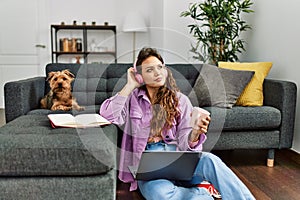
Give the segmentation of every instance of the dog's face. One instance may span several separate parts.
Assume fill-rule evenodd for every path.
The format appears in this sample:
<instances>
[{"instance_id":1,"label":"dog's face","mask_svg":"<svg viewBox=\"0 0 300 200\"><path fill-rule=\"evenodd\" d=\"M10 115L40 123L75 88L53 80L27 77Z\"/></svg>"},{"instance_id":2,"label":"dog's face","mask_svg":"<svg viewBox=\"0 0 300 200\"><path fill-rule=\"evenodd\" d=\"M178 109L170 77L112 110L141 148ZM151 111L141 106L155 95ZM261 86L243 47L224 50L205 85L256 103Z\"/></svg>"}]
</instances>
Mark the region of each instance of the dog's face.
<instances>
[{"instance_id":1,"label":"dog's face","mask_svg":"<svg viewBox=\"0 0 300 200\"><path fill-rule=\"evenodd\" d=\"M48 82L49 80L50 86L53 92L59 92L65 90L71 90L71 83L74 79L75 76L68 70L62 70L64 71L50 72L49 72L47 80Z\"/></svg>"}]
</instances>

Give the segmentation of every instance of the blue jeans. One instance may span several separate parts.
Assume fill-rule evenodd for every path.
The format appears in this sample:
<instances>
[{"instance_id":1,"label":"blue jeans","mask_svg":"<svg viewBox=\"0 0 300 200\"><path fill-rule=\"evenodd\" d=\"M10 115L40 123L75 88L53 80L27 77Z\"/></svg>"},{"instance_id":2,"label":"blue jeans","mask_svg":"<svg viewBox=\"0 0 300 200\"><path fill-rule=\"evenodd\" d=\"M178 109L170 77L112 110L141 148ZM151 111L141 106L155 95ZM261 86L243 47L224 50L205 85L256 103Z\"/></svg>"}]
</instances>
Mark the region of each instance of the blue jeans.
<instances>
[{"instance_id":1,"label":"blue jeans","mask_svg":"<svg viewBox=\"0 0 300 200\"><path fill-rule=\"evenodd\" d=\"M156 199L165 200L181 200L186 199L190 200L199 199L208 200L213 200L214 198L210 196L210 195L206 189L197 187L195 185L200 183L205 180L211 182L221 194L223 200L233 200L231 199L240 200L250 200L255 199L251 193L248 189L230 169L216 156L211 153L203 152L203 153L194 173L193 177L191 181L172 181L164 179L160 179L148 181L138 181L138 185L141 192L144 197L148 200L158 200ZM162 148L165 144L160 145L155 145L147 146L147 150L162 150Z\"/></svg>"},{"instance_id":2,"label":"blue jeans","mask_svg":"<svg viewBox=\"0 0 300 200\"><path fill-rule=\"evenodd\" d=\"M155 143L148 143L146 146L146 150L153 151L176 151L176 147L178 147L174 144L167 144L163 142L157 142Z\"/></svg>"}]
</instances>

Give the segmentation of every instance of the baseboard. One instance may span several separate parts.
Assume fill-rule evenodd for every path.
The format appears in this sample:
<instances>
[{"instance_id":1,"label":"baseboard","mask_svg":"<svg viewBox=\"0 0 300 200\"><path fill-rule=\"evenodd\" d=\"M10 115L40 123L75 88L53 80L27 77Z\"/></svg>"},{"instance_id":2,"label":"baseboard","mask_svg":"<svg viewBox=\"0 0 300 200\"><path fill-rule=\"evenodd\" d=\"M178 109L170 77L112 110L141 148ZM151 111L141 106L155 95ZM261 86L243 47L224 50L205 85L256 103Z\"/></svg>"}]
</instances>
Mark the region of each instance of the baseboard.
<instances>
[{"instance_id":1,"label":"baseboard","mask_svg":"<svg viewBox=\"0 0 300 200\"><path fill-rule=\"evenodd\" d=\"M300 152L292 148L290 150L298 154L299 156L300 154Z\"/></svg>"}]
</instances>

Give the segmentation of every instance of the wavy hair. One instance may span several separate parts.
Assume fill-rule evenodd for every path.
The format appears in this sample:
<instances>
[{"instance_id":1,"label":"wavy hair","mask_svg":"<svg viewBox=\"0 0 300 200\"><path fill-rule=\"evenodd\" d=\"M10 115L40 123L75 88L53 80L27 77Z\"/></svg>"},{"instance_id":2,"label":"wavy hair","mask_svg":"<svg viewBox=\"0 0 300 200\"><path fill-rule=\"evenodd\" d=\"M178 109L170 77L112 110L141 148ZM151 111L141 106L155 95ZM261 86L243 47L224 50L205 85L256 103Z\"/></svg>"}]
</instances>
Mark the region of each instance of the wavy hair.
<instances>
[{"instance_id":1,"label":"wavy hair","mask_svg":"<svg viewBox=\"0 0 300 200\"><path fill-rule=\"evenodd\" d=\"M159 88L152 102L152 118L150 124L150 136L161 136L163 130L166 130L172 128L173 123L180 114L178 107L179 101L176 93L179 92L179 88L177 87L176 82L174 78L170 69L166 68L168 73L165 85ZM164 61L163 59L156 49L150 48L144 48L139 52L136 63L136 66L141 66L142 62L149 57L153 56L160 60L164 65ZM141 88L146 90L145 85Z\"/></svg>"}]
</instances>

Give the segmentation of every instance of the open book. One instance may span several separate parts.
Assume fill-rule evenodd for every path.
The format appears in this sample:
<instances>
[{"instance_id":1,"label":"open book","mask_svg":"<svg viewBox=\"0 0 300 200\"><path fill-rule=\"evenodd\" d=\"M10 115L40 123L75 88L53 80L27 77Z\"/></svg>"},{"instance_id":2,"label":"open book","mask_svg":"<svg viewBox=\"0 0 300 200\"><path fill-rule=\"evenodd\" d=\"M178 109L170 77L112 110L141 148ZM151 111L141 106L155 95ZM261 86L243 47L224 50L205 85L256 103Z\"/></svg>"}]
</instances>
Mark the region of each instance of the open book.
<instances>
[{"instance_id":1,"label":"open book","mask_svg":"<svg viewBox=\"0 0 300 200\"><path fill-rule=\"evenodd\" d=\"M70 114L49 114L48 117L50 120L51 124L53 128L60 127L78 128L97 127L104 125L111 124L109 121L100 115L98 114L81 114L74 116Z\"/></svg>"}]
</instances>

